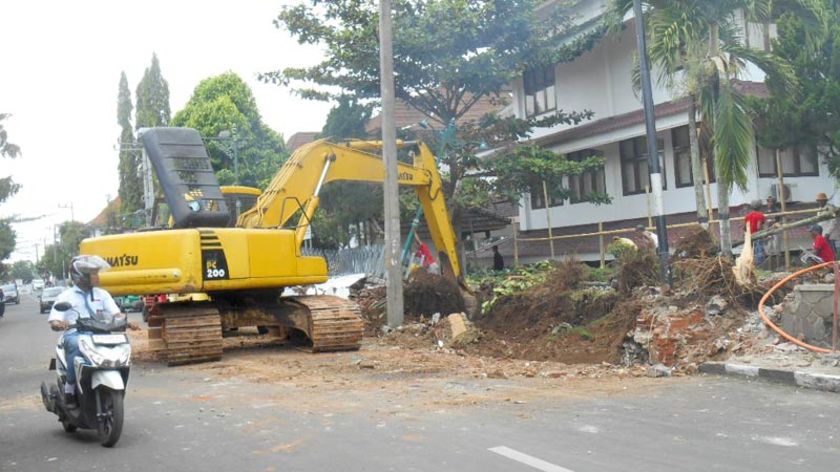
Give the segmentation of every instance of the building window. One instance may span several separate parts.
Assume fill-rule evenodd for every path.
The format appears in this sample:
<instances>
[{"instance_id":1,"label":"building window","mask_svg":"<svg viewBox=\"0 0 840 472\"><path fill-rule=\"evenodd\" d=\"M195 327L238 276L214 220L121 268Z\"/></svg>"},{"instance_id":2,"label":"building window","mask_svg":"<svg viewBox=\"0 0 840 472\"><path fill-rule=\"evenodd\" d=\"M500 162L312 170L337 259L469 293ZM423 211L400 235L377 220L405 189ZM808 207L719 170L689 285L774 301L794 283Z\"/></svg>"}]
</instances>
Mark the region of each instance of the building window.
<instances>
[{"instance_id":1,"label":"building window","mask_svg":"<svg viewBox=\"0 0 840 472\"><path fill-rule=\"evenodd\" d=\"M546 208L544 194L546 193L541 185L531 189L530 195L531 207L532 210ZM563 199L553 195L549 188L549 201L550 207L563 206Z\"/></svg>"},{"instance_id":2,"label":"building window","mask_svg":"<svg viewBox=\"0 0 840 472\"><path fill-rule=\"evenodd\" d=\"M623 193L625 195L631 195L645 193L650 184L647 143L647 138L643 136L620 142L620 153ZM663 189L667 189L663 156L663 148L664 144L662 139L657 139L657 146L659 157L660 168L662 171L662 185Z\"/></svg>"},{"instance_id":3,"label":"building window","mask_svg":"<svg viewBox=\"0 0 840 472\"><path fill-rule=\"evenodd\" d=\"M535 68L526 70L524 74L524 84L526 115L528 117L536 116L546 112L556 110L555 81L555 67L553 64L548 66Z\"/></svg>"},{"instance_id":4,"label":"building window","mask_svg":"<svg viewBox=\"0 0 840 472\"><path fill-rule=\"evenodd\" d=\"M672 129L672 143L674 155L674 165L676 184L677 188L693 186L693 171L691 163L691 156L688 125L678 128ZM706 159L705 161L708 171L710 182L715 182L714 170L711 159ZM701 176L704 180L706 176Z\"/></svg>"},{"instance_id":5,"label":"building window","mask_svg":"<svg viewBox=\"0 0 840 472\"><path fill-rule=\"evenodd\" d=\"M589 171L576 176L569 176L569 182L570 200L571 204L590 201L592 193L606 194L605 173L603 165L601 168L595 171ZM591 157L603 157L602 151L591 149L587 149L567 154L567 160L579 162Z\"/></svg>"},{"instance_id":6,"label":"building window","mask_svg":"<svg viewBox=\"0 0 840 472\"><path fill-rule=\"evenodd\" d=\"M782 150L780 155L783 173L786 177L819 176L819 171L816 150L810 146L798 146ZM758 167L760 177L777 177L776 159L774 150L761 147L757 147Z\"/></svg>"}]
</instances>

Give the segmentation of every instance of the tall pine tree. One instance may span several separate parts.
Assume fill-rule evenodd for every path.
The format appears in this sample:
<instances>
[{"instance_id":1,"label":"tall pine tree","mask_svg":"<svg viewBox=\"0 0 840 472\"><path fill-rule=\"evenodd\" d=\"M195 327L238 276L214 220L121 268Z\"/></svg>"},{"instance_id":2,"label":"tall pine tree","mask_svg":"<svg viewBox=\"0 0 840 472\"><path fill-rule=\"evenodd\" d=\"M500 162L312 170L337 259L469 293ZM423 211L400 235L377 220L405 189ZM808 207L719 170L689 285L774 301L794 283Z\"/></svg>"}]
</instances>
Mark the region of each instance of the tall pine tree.
<instances>
[{"instance_id":1,"label":"tall pine tree","mask_svg":"<svg viewBox=\"0 0 840 472\"><path fill-rule=\"evenodd\" d=\"M163 78L157 56L153 53L151 66L145 70L142 80L138 84L136 95L136 109L135 130L143 127L166 126L170 121L171 115L169 101L169 91L167 81Z\"/></svg>"},{"instance_id":2,"label":"tall pine tree","mask_svg":"<svg viewBox=\"0 0 840 472\"><path fill-rule=\"evenodd\" d=\"M125 72L122 72L119 84L117 115L118 123L121 129L119 141L120 146L118 170L119 174L119 194L121 201L121 213L131 213L140 208L142 197L142 182L139 170L140 166L139 153L133 149L134 135L131 120L131 115L133 108L130 90Z\"/></svg>"}]
</instances>

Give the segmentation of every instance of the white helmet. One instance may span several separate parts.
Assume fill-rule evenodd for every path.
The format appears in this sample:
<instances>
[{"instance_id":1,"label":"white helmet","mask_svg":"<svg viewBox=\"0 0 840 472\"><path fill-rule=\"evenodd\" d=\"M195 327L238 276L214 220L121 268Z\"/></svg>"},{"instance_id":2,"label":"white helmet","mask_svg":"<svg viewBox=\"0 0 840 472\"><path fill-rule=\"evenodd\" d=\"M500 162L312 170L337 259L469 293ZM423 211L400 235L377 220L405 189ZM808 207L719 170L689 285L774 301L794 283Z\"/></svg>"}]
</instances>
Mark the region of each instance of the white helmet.
<instances>
[{"instance_id":1,"label":"white helmet","mask_svg":"<svg viewBox=\"0 0 840 472\"><path fill-rule=\"evenodd\" d=\"M71 260L70 267L70 275L73 282L77 287L80 283L84 286L90 286L90 273L105 271L112 267L104 259L96 255L78 255Z\"/></svg>"}]
</instances>

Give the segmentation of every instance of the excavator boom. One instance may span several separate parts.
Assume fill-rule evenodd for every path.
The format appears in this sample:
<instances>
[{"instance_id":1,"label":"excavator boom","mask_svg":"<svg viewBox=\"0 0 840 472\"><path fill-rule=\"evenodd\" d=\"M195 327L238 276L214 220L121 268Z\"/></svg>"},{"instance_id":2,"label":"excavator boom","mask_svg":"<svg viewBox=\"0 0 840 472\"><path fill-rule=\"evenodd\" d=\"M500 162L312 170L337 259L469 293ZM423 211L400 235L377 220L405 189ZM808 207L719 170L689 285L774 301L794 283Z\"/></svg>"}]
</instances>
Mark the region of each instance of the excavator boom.
<instances>
[{"instance_id":1,"label":"excavator boom","mask_svg":"<svg viewBox=\"0 0 840 472\"><path fill-rule=\"evenodd\" d=\"M386 173L381 156L368 152L381 149L381 142L367 141L352 141L342 144L331 143L323 139L300 147L283 166L257 201L255 206L240 216L237 226L247 228L273 228L284 227L292 217L303 212L297 227L297 245L301 245L306 228L318 204L318 194L323 185L334 181L383 182ZM442 188L442 183L434 156L424 143L399 143L400 147L417 146L413 165L398 162L398 180L400 185L413 187L423 208L429 230L436 248L445 255L455 276L459 277L461 272L457 255L455 235L449 217Z\"/></svg>"}]
</instances>

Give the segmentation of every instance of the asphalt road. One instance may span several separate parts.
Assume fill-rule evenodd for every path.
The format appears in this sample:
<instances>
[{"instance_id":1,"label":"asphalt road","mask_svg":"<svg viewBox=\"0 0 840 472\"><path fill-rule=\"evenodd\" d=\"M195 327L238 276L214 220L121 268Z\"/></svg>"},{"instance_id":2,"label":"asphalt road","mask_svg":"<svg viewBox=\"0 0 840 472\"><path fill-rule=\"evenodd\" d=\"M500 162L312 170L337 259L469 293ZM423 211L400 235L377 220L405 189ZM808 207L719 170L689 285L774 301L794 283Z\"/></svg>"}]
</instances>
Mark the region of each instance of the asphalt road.
<instances>
[{"instance_id":1,"label":"asphalt road","mask_svg":"<svg viewBox=\"0 0 840 472\"><path fill-rule=\"evenodd\" d=\"M520 471L587 472L644 470L649 471L802 471L837 470L840 453L840 395L796 389L790 387L714 377L670 379L645 394L596 394L584 399L528 401L525 405L509 402L423 411L376 408L376 392L356 399L361 406L353 410L279 407L288 403L265 402L265 398L280 398L286 393L279 387L233 378L219 382L194 371L139 364L134 367L126 399L126 421L122 438L114 449L101 448L91 432L64 433L53 415L43 410L37 389L41 381L53 379L46 369L56 337L29 296L19 306L9 305L0 324L0 471L141 471L162 470L195 471ZM336 398L346 394L336 387Z\"/></svg>"}]
</instances>

